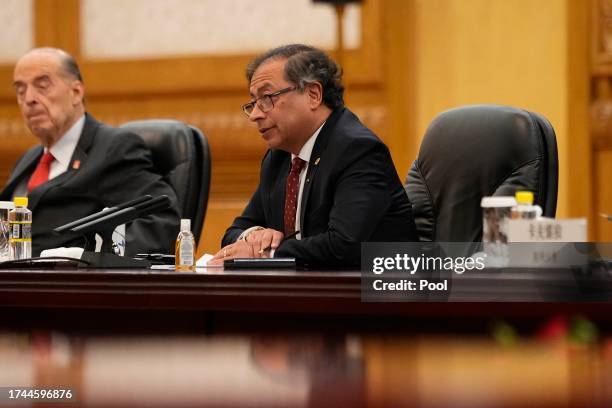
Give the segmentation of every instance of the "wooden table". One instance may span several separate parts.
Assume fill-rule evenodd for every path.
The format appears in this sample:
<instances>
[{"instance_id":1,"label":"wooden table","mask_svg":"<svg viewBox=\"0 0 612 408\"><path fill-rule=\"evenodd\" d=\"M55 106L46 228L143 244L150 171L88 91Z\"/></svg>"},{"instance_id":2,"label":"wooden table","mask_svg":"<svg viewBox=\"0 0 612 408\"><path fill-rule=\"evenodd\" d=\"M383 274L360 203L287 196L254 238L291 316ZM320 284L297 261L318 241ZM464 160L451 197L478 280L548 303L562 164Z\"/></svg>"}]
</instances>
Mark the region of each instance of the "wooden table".
<instances>
[{"instance_id":1,"label":"wooden table","mask_svg":"<svg viewBox=\"0 0 612 408\"><path fill-rule=\"evenodd\" d=\"M558 314L570 315L579 313L596 320L611 321L612 286L606 276L581 282L578 289L572 276L511 271L452 277L452 292L446 295L414 297L413 301L397 302L363 302L361 273L354 271L225 271L213 268L204 273L179 273L172 271L144 270L74 270L0 270L0 306L3 316L14 324L21 321L39 324L51 319L55 323L74 320L84 324L130 326L136 319L142 328L163 324L169 329L174 326L184 329L193 324L208 331L276 327L319 330L323 328L366 329L399 331L412 328L414 321L420 321L420 327L435 327L443 320L461 325L469 320L486 322L492 318L514 318L524 320L540 320Z\"/></svg>"},{"instance_id":2,"label":"wooden table","mask_svg":"<svg viewBox=\"0 0 612 408\"><path fill-rule=\"evenodd\" d=\"M574 289L568 276L540 275L514 271L466 276L453 280L454 292L444 300L420 298L409 302L362 302L362 274L352 271L236 271L209 270L206 274L148 270L73 270L0 270L0 387L71 388L78 397L77 402L53 403L53 407L142 406L275 406L279 407L360 406L518 406L610 406L612 395L606 388L612 379L612 340L608 339L612 314L609 302L562 301ZM578 313L590 319L600 328L600 337L591 343L576 345L563 336L553 340L536 340L537 327L553 315L572 316ZM500 318L520 329L521 340L511 346L494 341L489 324ZM609 289L605 276L580 282L581 289L596 288L598 296L605 296ZM519 290L528 299L559 296L556 302L510 302ZM9 405L0 398L0 407Z\"/></svg>"}]
</instances>

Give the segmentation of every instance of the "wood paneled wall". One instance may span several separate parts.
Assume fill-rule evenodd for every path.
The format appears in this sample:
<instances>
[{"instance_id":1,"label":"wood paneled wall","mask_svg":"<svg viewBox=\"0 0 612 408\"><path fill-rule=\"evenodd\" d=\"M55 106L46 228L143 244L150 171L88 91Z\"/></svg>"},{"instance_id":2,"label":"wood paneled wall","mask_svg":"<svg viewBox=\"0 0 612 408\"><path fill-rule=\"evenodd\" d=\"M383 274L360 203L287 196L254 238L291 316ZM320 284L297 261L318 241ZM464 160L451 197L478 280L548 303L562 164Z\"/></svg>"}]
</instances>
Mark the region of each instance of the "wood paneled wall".
<instances>
[{"instance_id":1,"label":"wood paneled wall","mask_svg":"<svg viewBox=\"0 0 612 408\"><path fill-rule=\"evenodd\" d=\"M100 120L116 125L132 120L148 118L172 118L184 121L201 129L209 139L213 161L210 199L202 237L198 253L218 251L221 235L234 218L241 212L257 184L260 160L266 148L256 130L246 119L239 108L248 98L248 88L244 75L245 66L255 55L196 56L139 60L90 60L81 55L79 37L79 0L36 0L35 5L35 46L54 46L66 49L79 59L86 86L87 110ZM386 98L383 86L382 9L381 0L369 0L364 4L362 12L362 29L365 33L361 47L347 52L344 59L347 85L347 101L368 125L388 139ZM37 143L24 127L20 118L11 84L13 66L4 64L0 69L0 122L0 138L3 142L0 151L0 183L5 181L16 159L29 147Z\"/></svg>"},{"instance_id":2,"label":"wood paneled wall","mask_svg":"<svg viewBox=\"0 0 612 408\"><path fill-rule=\"evenodd\" d=\"M593 207L595 221L593 227L595 236L602 241L612 242L612 223L599 215L603 213L612 214L612 185L610 181L612 177L612 0L591 0L591 28L590 47L591 53L590 76L589 80L591 85L590 102L592 165L594 177L593 183L594 209Z\"/></svg>"},{"instance_id":3,"label":"wood paneled wall","mask_svg":"<svg viewBox=\"0 0 612 408\"><path fill-rule=\"evenodd\" d=\"M347 52L345 60L346 99L348 104L390 147L399 175L403 179L418 150L421 136L434 115L442 110L468 103L495 103L516 105L545 114L556 128L561 152L561 186L559 216L588 216L591 222L591 238L602 240L612 240L610 225L594 215L599 212L612 212L612 190L606 185L610 171L611 130L600 131L592 142L590 134L593 108L588 102L601 99L595 88L595 78L610 79L612 62L597 30L599 15L609 0L576 1L570 0L545 0L538 2L518 0L365 0L362 9L361 48ZM150 117L177 118L201 128L209 138L213 159L211 195L199 253L217 251L222 232L244 206L257 183L260 160L265 148L258 134L243 116L239 107L248 97L243 68L254 55L195 56L138 60L90 60L81 56L79 30L79 0L35 0L35 45L51 45L66 49L79 57L86 83L88 110L98 118L112 124ZM3 65L0 70L0 183L4 180L17 157L36 141L23 127L11 88L12 65ZM593 62L589 71L589 41L593 43ZM589 20L594 28L589 40Z\"/></svg>"}]
</instances>

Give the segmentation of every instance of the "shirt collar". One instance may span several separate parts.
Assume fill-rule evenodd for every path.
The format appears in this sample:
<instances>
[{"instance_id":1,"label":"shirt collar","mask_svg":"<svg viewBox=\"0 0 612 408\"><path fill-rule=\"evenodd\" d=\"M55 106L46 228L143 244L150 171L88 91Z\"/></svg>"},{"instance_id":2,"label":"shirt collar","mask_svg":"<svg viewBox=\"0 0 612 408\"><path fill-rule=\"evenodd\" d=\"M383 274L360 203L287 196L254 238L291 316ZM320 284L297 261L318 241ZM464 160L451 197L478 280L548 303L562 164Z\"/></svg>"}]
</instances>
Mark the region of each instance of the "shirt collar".
<instances>
[{"instance_id":1,"label":"shirt collar","mask_svg":"<svg viewBox=\"0 0 612 408\"><path fill-rule=\"evenodd\" d=\"M85 118L85 114L82 117L78 119L70 129L49 149L55 160L56 160L67 168L77 145L84 126Z\"/></svg>"},{"instance_id":2,"label":"shirt collar","mask_svg":"<svg viewBox=\"0 0 612 408\"><path fill-rule=\"evenodd\" d=\"M304 145L297 156L303 160L307 163L309 163L316 140L321 130L325 123L324 121L321 125L313 134ZM292 154L292 161L297 155Z\"/></svg>"}]
</instances>

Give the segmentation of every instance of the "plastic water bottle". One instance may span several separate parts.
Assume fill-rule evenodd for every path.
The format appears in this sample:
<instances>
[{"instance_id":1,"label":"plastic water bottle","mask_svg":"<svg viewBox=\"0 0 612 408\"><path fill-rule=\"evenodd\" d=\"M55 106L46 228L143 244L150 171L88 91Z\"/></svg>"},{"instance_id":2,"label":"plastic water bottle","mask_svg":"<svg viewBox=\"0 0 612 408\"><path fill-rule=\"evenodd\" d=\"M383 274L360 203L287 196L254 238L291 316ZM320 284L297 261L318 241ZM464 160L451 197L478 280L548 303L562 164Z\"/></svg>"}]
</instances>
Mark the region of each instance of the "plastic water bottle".
<instances>
[{"instance_id":1,"label":"plastic water bottle","mask_svg":"<svg viewBox=\"0 0 612 408\"><path fill-rule=\"evenodd\" d=\"M9 247L11 260L17 260L31 258L32 254L32 212L27 208L28 202L28 197L14 197L15 208L9 211L8 219L9 225Z\"/></svg>"},{"instance_id":2,"label":"plastic water bottle","mask_svg":"<svg viewBox=\"0 0 612 408\"><path fill-rule=\"evenodd\" d=\"M11 201L0 201L0 262L2 262L10 260L9 245L9 228L8 217L9 211L15 208L15 204Z\"/></svg>"},{"instance_id":3,"label":"plastic water bottle","mask_svg":"<svg viewBox=\"0 0 612 408\"><path fill-rule=\"evenodd\" d=\"M190 219L181 219L181 229L176 240L175 253L175 270L180 271L195 271L195 240L190 227Z\"/></svg>"},{"instance_id":4,"label":"plastic water bottle","mask_svg":"<svg viewBox=\"0 0 612 408\"><path fill-rule=\"evenodd\" d=\"M511 215L511 219L525 219L532 220L541 217L542 213L542 209L537 205L533 205L534 197L533 192L529 191L517 191L515 194L517 205L512 208Z\"/></svg>"}]
</instances>

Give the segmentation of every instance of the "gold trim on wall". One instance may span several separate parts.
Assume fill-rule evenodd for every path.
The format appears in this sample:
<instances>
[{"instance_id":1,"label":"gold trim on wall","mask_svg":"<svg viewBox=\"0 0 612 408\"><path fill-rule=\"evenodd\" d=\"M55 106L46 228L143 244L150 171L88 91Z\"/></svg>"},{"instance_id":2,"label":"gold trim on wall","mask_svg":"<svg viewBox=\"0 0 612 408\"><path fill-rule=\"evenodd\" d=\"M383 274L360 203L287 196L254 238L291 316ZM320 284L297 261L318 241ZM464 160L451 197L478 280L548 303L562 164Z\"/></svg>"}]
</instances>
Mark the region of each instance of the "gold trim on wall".
<instances>
[{"instance_id":1,"label":"gold trim on wall","mask_svg":"<svg viewBox=\"0 0 612 408\"><path fill-rule=\"evenodd\" d=\"M35 34L34 37L36 46L51 46L61 48L72 54L77 60L80 56L80 0L35 0L34 5Z\"/></svg>"},{"instance_id":2,"label":"gold trim on wall","mask_svg":"<svg viewBox=\"0 0 612 408\"><path fill-rule=\"evenodd\" d=\"M216 251L222 233L234 216L240 213L258 183L260 160L266 148L255 128L241 113L239 107L248 97L245 67L256 54L226 55L191 55L163 58L133 59L92 59L82 54L80 39L80 0L34 0L35 46L52 46L66 49L78 59L85 80L87 108L98 119L115 126L132 120L151 118L170 118L180 120L202 129L208 139L213 159L211 189L206 223L198 253ZM345 51L345 82L350 90L346 94L350 107L391 146L394 140L389 135L386 91L383 81L387 71L383 71L384 61L382 14L383 0L365 0L362 5L361 22L361 45L358 49ZM5 130L0 138L7 141L1 151L0 177L5 180L18 156L38 141L26 131L19 115L12 86L13 63L0 66L0 131Z\"/></svg>"},{"instance_id":3,"label":"gold trim on wall","mask_svg":"<svg viewBox=\"0 0 612 408\"><path fill-rule=\"evenodd\" d=\"M609 157L612 150L612 0L591 0L591 35L590 42L591 46L590 105L590 136L592 180L592 215L589 220L591 224L595 239L605 241L612 239L612 230L609 223L600 217L599 213L609 213L612 208L612 190L609 185L609 166L604 159Z\"/></svg>"},{"instance_id":4,"label":"gold trim on wall","mask_svg":"<svg viewBox=\"0 0 612 408\"><path fill-rule=\"evenodd\" d=\"M612 69L612 0L591 0L591 19L592 31L591 40L592 68L594 72L600 72Z\"/></svg>"},{"instance_id":5,"label":"gold trim on wall","mask_svg":"<svg viewBox=\"0 0 612 408\"><path fill-rule=\"evenodd\" d=\"M77 57L87 83L87 93L88 97L116 95L192 93L214 93L232 91L244 91L246 84L244 73L245 67L255 54L246 54L229 56L207 55L193 55L181 57L142 59L97 60L80 56L80 40L79 36L80 18L80 0L35 0L35 37L37 46L53 46L65 49ZM362 30L361 47L356 50L350 50L346 52L345 80L353 86L380 86L382 81L382 56L379 36L367 35L365 33L379 33L381 29L381 0L366 0L362 5L361 22ZM0 69L0 82L9 83L12 76L12 65L2 65ZM2 86L0 90L0 100L14 97L12 89Z\"/></svg>"}]
</instances>

